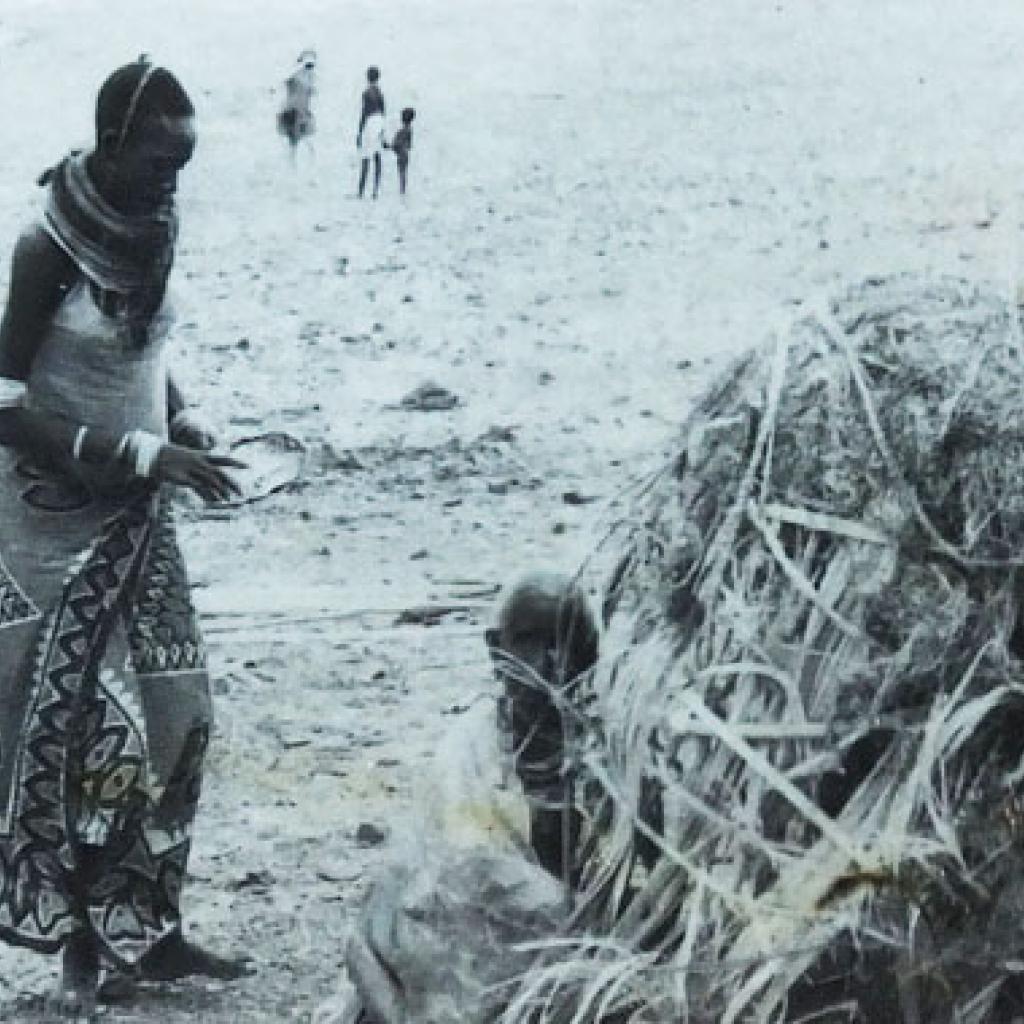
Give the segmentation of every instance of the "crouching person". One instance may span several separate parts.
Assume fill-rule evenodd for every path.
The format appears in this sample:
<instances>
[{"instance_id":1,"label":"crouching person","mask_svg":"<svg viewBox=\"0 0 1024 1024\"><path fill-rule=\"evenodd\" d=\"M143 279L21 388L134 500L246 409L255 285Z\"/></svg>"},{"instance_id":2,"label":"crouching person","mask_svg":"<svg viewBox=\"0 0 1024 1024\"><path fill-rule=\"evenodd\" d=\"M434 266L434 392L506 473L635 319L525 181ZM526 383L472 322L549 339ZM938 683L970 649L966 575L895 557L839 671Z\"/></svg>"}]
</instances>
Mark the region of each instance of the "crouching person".
<instances>
[{"instance_id":1,"label":"crouching person","mask_svg":"<svg viewBox=\"0 0 1024 1024\"><path fill-rule=\"evenodd\" d=\"M499 702L499 731L530 806L530 844L541 866L566 883L574 881L581 817L574 804L572 771L568 763L567 739L572 729L571 717L566 713L578 680L594 665L598 656L598 630L583 592L565 576L537 572L520 579L500 609L497 627L485 633L496 675L505 690Z\"/></svg>"},{"instance_id":2,"label":"crouching person","mask_svg":"<svg viewBox=\"0 0 1024 1024\"><path fill-rule=\"evenodd\" d=\"M534 960L533 944L562 931L568 912L565 881L572 881L581 817L572 805L565 733L571 730L566 705L574 690L574 682L596 662L598 633L582 592L563 576L529 575L515 586L500 611L496 627L485 634L496 671L504 687L499 725L504 728L529 805L502 787L495 755L493 719L487 702L472 702L435 751L434 770L425 776L417 803L425 818L408 838L396 837L394 855L371 886L346 950L347 989L314 1020L342 1024L391 1024L494 1021L501 1016L515 982Z\"/></svg>"}]
</instances>

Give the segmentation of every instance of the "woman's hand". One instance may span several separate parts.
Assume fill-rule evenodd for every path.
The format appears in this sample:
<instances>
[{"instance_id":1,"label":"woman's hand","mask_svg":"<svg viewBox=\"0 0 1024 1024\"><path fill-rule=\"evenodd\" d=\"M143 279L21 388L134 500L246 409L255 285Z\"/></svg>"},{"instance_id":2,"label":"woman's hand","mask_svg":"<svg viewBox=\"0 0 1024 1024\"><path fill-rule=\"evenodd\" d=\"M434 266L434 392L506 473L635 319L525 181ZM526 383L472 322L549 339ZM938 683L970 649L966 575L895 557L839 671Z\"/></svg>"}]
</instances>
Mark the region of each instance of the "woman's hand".
<instances>
[{"instance_id":1,"label":"woman's hand","mask_svg":"<svg viewBox=\"0 0 1024 1024\"><path fill-rule=\"evenodd\" d=\"M211 451L216 445L216 436L208 424L199 416L187 411L181 411L171 421L169 425L169 435L171 441L184 447L200 451Z\"/></svg>"},{"instance_id":2,"label":"woman's hand","mask_svg":"<svg viewBox=\"0 0 1024 1024\"><path fill-rule=\"evenodd\" d=\"M241 495L241 488L222 467L245 469L246 464L227 456L210 455L173 443L166 443L160 449L152 468L151 477L156 480L189 488L208 502L224 502Z\"/></svg>"}]
</instances>

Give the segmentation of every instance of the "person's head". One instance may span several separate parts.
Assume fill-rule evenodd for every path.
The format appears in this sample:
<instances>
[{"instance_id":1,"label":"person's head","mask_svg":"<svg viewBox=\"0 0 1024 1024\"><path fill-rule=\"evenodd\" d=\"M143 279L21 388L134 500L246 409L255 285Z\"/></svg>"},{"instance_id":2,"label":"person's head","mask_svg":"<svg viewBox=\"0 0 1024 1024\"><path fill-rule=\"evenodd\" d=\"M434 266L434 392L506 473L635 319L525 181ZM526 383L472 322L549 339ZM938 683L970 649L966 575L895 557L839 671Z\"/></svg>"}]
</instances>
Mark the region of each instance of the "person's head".
<instances>
[{"instance_id":1,"label":"person's head","mask_svg":"<svg viewBox=\"0 0 1024 1024\"><path fill-rule=\"evenodd\" d=\"M112 205L128 213L150 213L168 203L176 190L178 174L191 157L195 145L194 110L191 100L175 76L166 69L147 62L139 61L120 68L111 74L100 88L96 105L96 148L91 165L97 178L96 185Z\"/></svg>"},{"instance_id":2,"label":"person's head","mask_svg":"<svg viewBox=\"0 0 1024 1024\"><path fill-rule=\"evenodd\" d=\"M407 126L411 124L415 117L415 108L407 107L401 111L401 120L402 124Z\"/></svg>"},{"instance_id":3,"label":"person's head","mask_svg":"<svg viewBox=\"0 0 1024 1024\"><path fill-rule=\"evenodd\" d=\"M301 52L298 58L298 64L306 70L313 70L316 65L317 56L315 50L311 48L307 48Z\"/></svg>"},{"instance_id":4,"label":"person's head","mask_svg":"<svg viewBox=\"0 0 1024 1024\"><path fill-rule=\"evenodd\" d=\"M528 667L550 683L558 685L569 681L592 666L598 657L598 631L585 595L570 579L553 573L532 573L522 578L514 587L500 608L497 627L486 632L486 639L500 673L507 656Z\"/></svg>"},{"instance_id":5,"label":"person's head","mask_svg":"<svg viewBox=\"0 0 1024 1024\"><path fill-rule=\"evenodd\" d=\"M366 74L367 80L370 84L374 84L380 79L380 70L375 66L370 66L367 70Z\"/></svg>"}]
</instances>

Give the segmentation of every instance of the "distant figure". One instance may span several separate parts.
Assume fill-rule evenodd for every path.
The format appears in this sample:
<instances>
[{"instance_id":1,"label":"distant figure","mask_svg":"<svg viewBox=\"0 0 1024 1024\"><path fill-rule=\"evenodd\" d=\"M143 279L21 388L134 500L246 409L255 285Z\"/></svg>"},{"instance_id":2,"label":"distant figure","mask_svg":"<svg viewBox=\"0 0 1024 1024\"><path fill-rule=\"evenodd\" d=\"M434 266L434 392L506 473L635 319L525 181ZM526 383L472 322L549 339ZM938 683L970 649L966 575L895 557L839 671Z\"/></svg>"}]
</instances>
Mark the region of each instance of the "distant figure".
<instances>
[{"instance_id":1,"label":"distant figure","mask_svg":"<svg viewBox=\"0 0 1024 1024\"><path fill-rule=\"evenodd\" d=\"M380 73L378 68L372 66L367 69L366 75L368 84L362 95L362 107L356 142L362 156L358 194L361 199L364 195L371 155L374 165L373 199L378 196L381 173L381 149L385 141L384 128L385 102L378 83ZM367 143L364 147L364 134Z\"/></svg>"},{"instance_id":2,"label":"distant figure","mask_svg":"<svg viewBox=\"0 0 1024 1024\"><path fill-rule=\"evenodd\" d=\"M401 115L402 126L396 133L390 145L391 149L395 152L397 160L400 194L404 195L406 191L407 179L407 171L409 160L409 152L412 146L412 123L415 117L415 108L407 107L402 110Z\"/></svg>"},{"instance_id":3,"label":"distant figure","mask_svg":"<svg viewBox=\"0 0 1024 1024\"><path fill-rule=\"evenodd\" d=\"M316 51L307 48L299 56L297 69L285 81L285 98L277 119L278 131L288 140L293 161L295 160L297 147L301 140L312 135L315 130L315 120L312 110L312 99L316 91L315 71L316 65Z\"/></svg>"}]
</instances>

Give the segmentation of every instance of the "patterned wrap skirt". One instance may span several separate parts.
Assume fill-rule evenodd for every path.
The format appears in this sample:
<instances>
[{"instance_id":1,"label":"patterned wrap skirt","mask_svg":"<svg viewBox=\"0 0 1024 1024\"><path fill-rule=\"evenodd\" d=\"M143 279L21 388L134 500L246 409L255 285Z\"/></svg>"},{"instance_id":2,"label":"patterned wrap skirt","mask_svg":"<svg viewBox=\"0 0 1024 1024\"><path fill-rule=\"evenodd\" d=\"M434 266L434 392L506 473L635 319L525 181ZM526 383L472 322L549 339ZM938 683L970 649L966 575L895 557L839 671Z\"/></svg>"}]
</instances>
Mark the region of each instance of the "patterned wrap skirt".
<instances>
[{"instance_id":1,"label":"patterned wrap skirt","mask_svg":"<svg viewBox=\"0 0 1024 1024\"><path fill-rule=\"evenodd\" d=\"M179 902L213 714L205 658L167 499L151 487L130 487L122 496L97 498L64 479L28 471L11 449L0 448L0 939L46 952L57 951L71 934L91 930L109 960L129 966L179 925Z\"/></svg>"}]
</instances>

